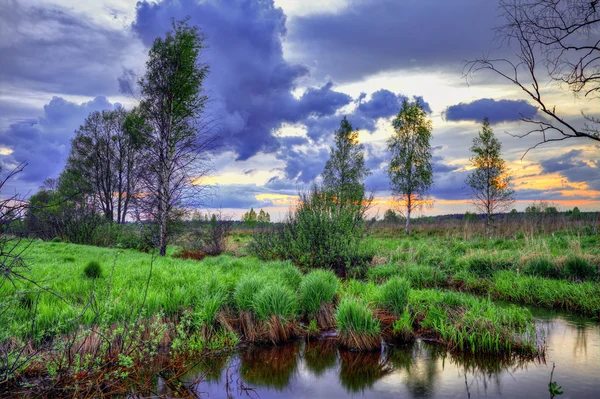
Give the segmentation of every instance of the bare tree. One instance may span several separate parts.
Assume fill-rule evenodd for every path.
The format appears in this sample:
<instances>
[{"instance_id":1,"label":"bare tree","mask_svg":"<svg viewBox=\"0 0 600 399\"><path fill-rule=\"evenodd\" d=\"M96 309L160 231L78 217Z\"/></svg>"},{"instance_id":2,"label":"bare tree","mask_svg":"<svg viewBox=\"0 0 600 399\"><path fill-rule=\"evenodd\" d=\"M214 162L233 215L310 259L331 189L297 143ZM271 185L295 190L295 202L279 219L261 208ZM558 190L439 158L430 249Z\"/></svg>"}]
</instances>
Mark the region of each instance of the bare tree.
<instances>
[{"instance_id":1,"label":"bare tree","mask_svg":"<svg viewBox=\"0 0 600 399\"><path fill-rule=\"evenodd\" d=\"M139 81L142 99L140 109L150 127L150 131L146 138L147 142L140 204L143 204L143 214L151 217L158 223L158 243L160 255L165 256L169 233L169 223L174 218L178 207L196 205L208 194L207 187L203 179L211 171L209 153L216 146L217 136L210 134L202 117L208 97L204 94L202 85L209 71L208 66L199 63L200 51L206 47L203 40L196 27L189 27L186 21L173 23L173 29L167 33L165 38L157 38L150 50L146 73Z\"/></svg>"},{"instance_id":2,"label":"bare tree","mask_svg":"<svg viewBox=\"0 0 600 399\"><path fill-rule=\"evenodd\" d=\"M110 111L94 112L89 115L82 126L76 131L76 135L72 142L71 152L66 167L67 173L71 173L79 176L88 182L89 193L80 193L91 195L108 221L112 222L116 218L116 223L124 223L129 210L129 204L135 193L138 168L142 142L135 121L136 113L129 113L122 108Z\"/></svg>"},{"instance_id":3,"label":"bare tree","mask_svg":"<svg viewBox=\"0 0 600 399\"><path fill-rule=\"evenodd\" d=\"M541 134L541 140L523 154L544 143L574 138L584 138L600 141L600 120L597 116L581 113L587 122L579 126L567 119L556 106L550 103L546 95L542 93L542 86L548 81L555 83L560 87L566 87L576 95L593 100L600 98L600 0L500 0L500 9L506 22L496 28L497 37L510 46L516 44L518 48L515 62L505 58L483 57L466 63L464 73L467 77L480 70L490 70L516 85L528 95L539 107L543 117L520 117L524 121L536 126L531 131L516 137L524 137L533 134Z\"/></svg>"}]
</instances>

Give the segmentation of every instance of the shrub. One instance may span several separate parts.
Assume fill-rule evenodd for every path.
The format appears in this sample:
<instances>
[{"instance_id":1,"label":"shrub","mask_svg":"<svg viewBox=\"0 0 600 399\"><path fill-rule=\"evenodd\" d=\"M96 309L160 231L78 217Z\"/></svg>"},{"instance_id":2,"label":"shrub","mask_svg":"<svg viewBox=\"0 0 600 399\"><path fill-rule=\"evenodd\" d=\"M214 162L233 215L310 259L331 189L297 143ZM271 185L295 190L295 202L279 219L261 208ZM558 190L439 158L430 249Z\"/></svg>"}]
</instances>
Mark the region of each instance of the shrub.
<instances>
[{"instance_id":1,"label":"shrub","mask_svg":"<svg viewBox=\"0 0 600 399\"><path fill-rule=\"evenodd\" d=\"M366 302L357 298L351 297L344 297L339 305L336 314L336 320L338 327L340 340L343 345L351 349L364 350L372 350L381 347L379 335L380 329L380 324L378 320L374 318Z\"/></svg>"},{"instance_id":2,"label":"shrub","mask_svg":"<svg viewBox=\"0 0 600 399\"><path fill-rule=\"evenodd\" d=\"M98 261L91 261L85 266L84 270L84 274L87 278L94 279L102 277L102 268Z\"/></svg>"},{"instance_id":3,"label":"shrub","mask_svg":"<svg viewBox=\"0 0 600 399\"><path fill-rule=\"evenodd\" d=\"M252 306L254 297L260 290L264 285L263 281L257 277L249 276L251 277L246 277L240 280L237 284L234 291L234 300L237 307L239 311L248 311L252 310Z\"/></svg>"},{"instance_id":4,"label":"shrub","mask_svg":"<svg viewBox=\"0 0 600 399\"><path fill-rule=\"evenodd\" d=\"M227 243L233 224L230 217L224 215L220 211L211 215L210 222L206 222L202 228L193 230L188 241L184 246L184 250L191 252L198 252L203 253L209 256L217 256L225 252L228 248Z\"/></svg>"},{"instance_id":5,"label":"shrub","mask_svg":"<svg viewBox=\"0 0 600 399\"><path fill-rule=\"evenodd\" d=\"M296 295L287 287L279 285L268 285L258 292L254 297L252 303L252 307L257 317L261 320L267 320L273 315L277 316L281 319L286 320L292 319L296 314L298 310L298 303Z\"/></svg>"},{"instance_id":6,"label":"shrub","mask_svg":"<svg viewBox=\"0 0 600 399\"><path fill-rule=\"evenodd\" d=\"M380 304L385 308L386 308L396 315L401 315L405 310L408 303L408 297L410 289L410 282L404 278L399 277L395 277L380 286Z\"/></svg>"},{"instance_id":7,"label":"shrub","mask_svg":"<svg viewBox=\"0 0 600 399\"><path fill-rule=\"evenodd\" d=\"M335 275L331 271L316 270L305 276L300 286L300 306L303 313L307 315L316 315L319 311L322 303L331 303L336 293L338 286L338 281Z\"/></svg>"},{"instance_id":8,"label":"shrub","mask_svg":"<svg viewBox=\"0 0 600 399\"><path fill-rule=\"evenodd\" d=\"M555 278L559 278L559 272L557 268L547 257L541 256L536 256L528 261L523 272L527 275Z\"/></svg>"},{"instance_id":9,"label":"shrub","mask_svg":"<svg viewBox=\"0 0 600 399\"><path fill-rule=\"evenodd\" d=\"M289 259L295 264L305 269L318 268L333 269L338 276L345 277L350 269L358 269L364 271L373 254L361 251L360 246L365 228L364 214L369 206L362 202L355 204L339 204L333 195L321 187L314 185L310 192L301 193L297 206L282 224L269 230L264 230L254 235L248 246L248 252L262 259Z\"/></svg>"},{"instance_id":10,"label":"shrub","mask_svg":"<svg viewBox=\"0 0 600 399\"><path fill-rule=\"evenodd\" d=\"M59 237L55 237L50 241L54 243L58 243L62 242L61 238Z\"/></svg>"},{"instance_id":11,"label":"shrub","mask_svg":"<svg viewBox=\"0 0 600 399\"><path fill-rule=\"evenodd\" d=\"M565 261L564 266L564 271L567 276L579 280L591 280L597 278L597 272L596 267L589 262L584 258L576 256L571 256Z\"/></svg>"}]
</instances>

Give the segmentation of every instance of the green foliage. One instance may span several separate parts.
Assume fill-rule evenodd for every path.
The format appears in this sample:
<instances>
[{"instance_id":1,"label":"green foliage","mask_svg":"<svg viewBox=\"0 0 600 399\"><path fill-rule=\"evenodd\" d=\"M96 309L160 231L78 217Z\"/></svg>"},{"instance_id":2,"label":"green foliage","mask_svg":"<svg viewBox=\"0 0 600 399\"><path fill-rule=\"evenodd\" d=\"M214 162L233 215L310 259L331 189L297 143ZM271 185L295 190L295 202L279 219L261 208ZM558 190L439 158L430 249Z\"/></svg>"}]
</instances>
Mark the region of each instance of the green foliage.
<instances>
[{"instance_id":1,"label":"green foliage","mask_svg":"<svg viewBox=\"0 0 600 399\"><path fill-rule=\"evenodd\" d=\"M566 275L577 280L594 280L597 276L597 268L592 264L582 257L576 256L570 256L565 262L563 268Z\"/></svg>"},{"instance_id":2,"label":"green foliage","mask_svg":"<svg viewBox=\"0 0 600 399\"><path fill-rule=\"evenodd\" d=\"M406 231L408 235L411 213L421 208L428 203L428 191L433 183L431 159L432 155L430 143L431 139L432 123L419 100L412 103L405 99L399 112L393 122L394 133L388 141L388 148L392 154L388 169L392 192L396 200L405 211L406 221Z\"/></svg>"},{"instance_id":3,"label":"green foliage","mask_svg":"<svg viewBox=\"0 0 600 399\"><path fill-rule=\"evenodd\" d=\"M295 264L305 269L320 268L333 269L338 276L346 276L349 270L357 268L360 275L375 254L361 250L361 243L365 229L364 215L368 208L366 203L347 204L341 208L330 192L315 184L310 192L302 193L299 202L294 211L284 223L267 231L258 232L254 234L248 248L248 252L263 259L289 259Z\"/></svg>"},{"instance_id":4,"label":"green foliage","mask_svg":"<svg viewBox=\"0 0 600 399\"><path fill-rule=\"evenodd\" d=\"M473 139L473 146L470 148L474 155L471 159L472 171L468 176L465 182L471 188L473 204L478 211L486 215L487 227L489 233L489 228L493 215L507 211L514 202L514 190L510 187L512 178L508 173L506 163L501 156L501 143L495 136L488 119L485 118L479 135Z\"/></svg>"},{"instance_id":5,"label":"green foliage","mask_svg":"<svg viewBox=\"0 0 600 399\"><path fill-rule=\"evenodd\" d=\"M96 279L102 277L102 267L99 262L95 261L92 261L88 262L83 271L85 276L90 279Z\"/></svg>"},{"instance_id":6,"label":"green foliage","mask_svg":"<svg viewBox=\"0 0 600 399\"><path fill-rule=\"evenodd\" d=\"M339 304L335 315L338 328L339 331L346 334L358 334L372 336L378 335L380 331L380 324L378 320L374 318L368 304L363 300L355 297L347 296L342 299Z\"/></svg>"},{"instance_id":7,"label":"green foliage","mask_svg":"<svg viewBox=\"0 0 600 399\"><path fill-rule=\"evenodd\" d=\"M268 319L273 315L277 316L284 320L289 320L294 318L298 311L298 301L294 292L285 286L271 284L262 288L254 297L252 303L252 308L259 319L264 320Z\"/></svg>"},{"instance_id":8,"label":"green foliage","mask_svg":"<svg viewBox=\"0 0 600 399\"><path fill-rule=\"evenodd\" d=\"M203 86L210 68L200 61L200 52L207 47L202 36L196 27L191 26L185 21L172 22L172 29L163 37L156 38L149 52L145 72L139 81L141 99L139 107L142 116L152 128L145 133L144 139L146 150L143 155L145 176L139 189L147 194L137 200L146 210L155 216L155 220L158 225L158 246L160 255L165 256L170 236L170 221L175 220L179 214L182 198L192 198L203 193L206 186L199 184L189 184L190 181L198 181L207 175L209 169L206 164L207 154L213 147L217 137L201 133L198 127L198 120L201 120L208 99Z\"/></svg>"},{"instance_id":9,"label":"green foliage","mask_svg":"<svg viewBox=\"0 0 600 399\"><path fill-rule=\"evenodd\" d=\"M247 212L242 215L241 220L249 227L255 227L257 223L257 215L253 208L252 208Z\"/></svg>"},{"instance_id":10,"label":"green foliage","mask_svg":"<svg viewBox=\"0 0 600 399\"><path fill-rule=\"evenodd\" d=\"M399 223L401 220L400 216L393 210L391 209L387 209L384 214L383 219L384 222L393 224L395 223Z\"/></svg>"},{"instance_id":11,"label":"green foliage","mask_svg":"<svg viewBox=\"0 0 600 399\"><path fill-rule=\"evenodd\" d=\"M333 272L321 270L315 270L305 276L300 285L300 307L303 313L309 315L313 315L318 312L322 303L331 303L336 293L338 286L338 280Z\"/></svg>"},{"instance_id":12,"label":"green foliage","mask_svg":"<svg viewBox=\"0 0 600 399\"><path fill-rule=\"evenodd\" d=\"M58 243L58 242L62 242L61 238L59 237L54 237L51 241L51 242Z\"/></svg>"},{"instance_id":13,"label":"green foliage","mask_svg":"<svg viewBox=\"0 0 600 399\"><path fill-rule=\"evenodd\" d=\"M403 313L407 305L410 288L410 282L404 278L398 277L394 277L380 286L380 305L389 310L394 314L399 315Z\"/></svg>"}]
</instances>

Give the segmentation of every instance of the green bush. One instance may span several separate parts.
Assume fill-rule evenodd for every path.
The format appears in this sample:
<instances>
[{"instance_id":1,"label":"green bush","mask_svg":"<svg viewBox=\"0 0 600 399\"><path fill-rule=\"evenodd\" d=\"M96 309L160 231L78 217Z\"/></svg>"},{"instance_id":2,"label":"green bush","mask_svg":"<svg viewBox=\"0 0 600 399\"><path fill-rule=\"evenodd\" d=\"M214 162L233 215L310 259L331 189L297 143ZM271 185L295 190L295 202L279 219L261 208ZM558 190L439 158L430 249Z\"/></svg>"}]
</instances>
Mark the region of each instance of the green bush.
<instances>
[{"instance_id":1,"label":"green bush","mask_svg":"<svg viewBox=\"0 0 600 399\"><path fill-rule=\"evenodd\" d=\"M395 277L380 286L380 305L397 315L402 314L405 310L408 303L408 299L410 288L410 282L404 278L399 277Z\"/></svg>"},{"instance_id":2,"label":"green bush","mask_svg":"<svg viewBox=\"0 0 600 399\"><path fill-rule=\"evenodd\" d=\"M61 238L59 237L55 237L50 241L54 243L58 243L62 242Z\"/></svg>"},{"instance_id":3,"label":"green bush","mask_svg":"<svg viewBox=\"0 0 600 399\"><path fill-rule=\"evenodd\" d=\"M529 260L526 265L524 269L524 274L529 275L543 277L556 278L560 277L559 272L557 268L549 258L543 256L539 256Z\"/></svg>"},{"instance_id":4,"label":"green bush","mask_svg":"<svg viewBox=\"0 0 600 399\"><path fill-rule=\"evenodd\" d=\"M372 251L363 251L360 247L365 229L364 213L368 207L362 203L340 205L333 194L314 184L312 191L300 194L298 204L294 210L282 224L269 230L263 230L254 235L248 246L248 252L262 259L287 259L304 269L321 268L332 269L338 276L345 277L351 269L355 275L363 274L373 255Z\"/></svg>"},{"instance_id":5,"label":"green bush","mask_svg":"<svg viewBox=\"0 0 600 399\"><path fill-rule=\"evenodd\" d=\"M95 261L91 261L85 266L84 270L84 274L87 278L94 279L102 277L102 268L99 262Z\"/></svg>"},{"instance_id":6,"label":"green bush","mask_svg":"<svg viewBox=\"0 0 600 399\"><path fill-rule=\"evenodd\" d=\"M319 310L322 303L331 303L336 293L338 286L338 281L335 275L330 271L316 270L305 276L300 286L300 306L303 313L308 315L312 314L316 314Z\"/></svg>"},{"instance_id":7,"label":"green bush","mask_svg":"<svg viewBox=\"0 0 600 399\"><path fill-rule=\"evenodd\" d=\"M374 336L378 334L380 330L380 324L378 320L374 318L368 304L363 300L356 298L347 296L341 300L336 313L336 320L339 331L346 334L357 334Z\"/></svg>"},{"instance_id":8,"label":"green bush","mask_svg":"<svg viewBox=\"0 0 600 399\"><path fill-rule=\"evenodd\" d=\"M252 276L248 276L250 277L245 277L238 282L235 288L234 293L234 300L237 307L239 311L251 311L253 302L255 296L261 289L264 285L264 283L260 278Z\"/></svg>"},{"instance_id":9,"label":"green bush","mask_svg":"<svg viewBox=\"0 0 600 399\"><path fill-rule=\"evenodd\" d=\"M252 307L257 317L262 320L267 320L272 315L278 316L282 319L287 320L296 316L298 309L298 301L296 296L290 289L285 286L279 285L268 285L258 292L254 297L252 303Z\"/></svg>"},{"instance_id":10,"label":"green bush","mask_svg":"<svg viewBox=\"0 0 600 399\"><path fill-rule=\"evenodd\" d=\"M564 266L564 272L568 277L573 278L577 280L594 280L597 276L597 272L596 267L589 262L584 258L576 256L571 256L565 261Z\"/></svg>"}]
</instances>

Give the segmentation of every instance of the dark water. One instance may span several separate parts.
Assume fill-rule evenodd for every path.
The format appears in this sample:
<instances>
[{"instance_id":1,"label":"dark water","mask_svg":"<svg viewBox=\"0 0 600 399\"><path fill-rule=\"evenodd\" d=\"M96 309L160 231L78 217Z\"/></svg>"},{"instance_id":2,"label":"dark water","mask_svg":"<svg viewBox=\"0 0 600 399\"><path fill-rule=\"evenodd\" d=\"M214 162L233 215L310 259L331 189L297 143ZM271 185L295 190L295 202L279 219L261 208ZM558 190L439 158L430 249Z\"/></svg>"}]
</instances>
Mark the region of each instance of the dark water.
<instances>
[{"instance_id":1,"label":"dark water","mask_svg":"<svg viewBox=\"0 0 600 399\"><path fill-rule=\"evenodd\" d=\"M348 397L381 398L551 398L548 388L553 362L556 366L553 377L565 393L555 398L600 398L600 325L591 321L545 312L534 312L540 327L545 332L548 349L545 359L494 358L453 354L436 344L419 341L408 347L387 347L376 353L356 353L338 349L333 341L324 340L307 343L297 342L273 348L251 348L243 350L236 355L206 359L200 362L197 368L183 379L182 383L202 398L344 398ZM175 394L159 380L159 393L165 395Z\"/></svg>"}]
</instances>

